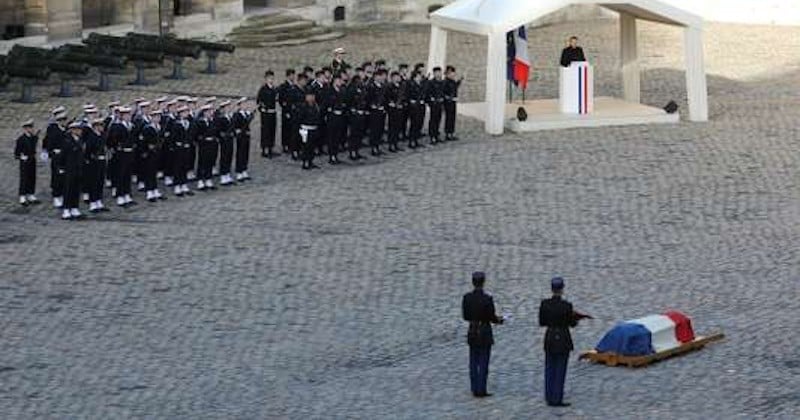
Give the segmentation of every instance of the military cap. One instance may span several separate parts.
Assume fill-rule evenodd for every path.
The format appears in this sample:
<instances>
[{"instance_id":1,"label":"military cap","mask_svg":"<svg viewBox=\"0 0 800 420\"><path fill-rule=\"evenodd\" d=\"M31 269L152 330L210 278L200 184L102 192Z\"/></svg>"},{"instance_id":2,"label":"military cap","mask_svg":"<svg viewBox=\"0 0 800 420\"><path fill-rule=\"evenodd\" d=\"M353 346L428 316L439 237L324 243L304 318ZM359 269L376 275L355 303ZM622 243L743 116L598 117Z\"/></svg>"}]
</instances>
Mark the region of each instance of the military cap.
<instances>
[{"instance_id":1,"label":"military cap","mask_svg":"<svg viewBox=\"0 0 800 420\"><path fill-rule=\"evenodd\" d=\"M248 98L246 97L242 97L236 101L237 106L238 105L248 101Z\"/></svg>"},{"instance_id":2,"label":"military cap","mask_svg":"<svg viewBox=\"0 0 800 420\"><path fill-rule=\"evenodd\" d=\"M80 122L73 122L68 125L68 129L82 129L83 127Z\"/></svg>"},{"instance_id":3,"label":"military cap","mask_svg":"<svg viewBox=\"0 0 800 420\"><path fill-rule=\"evenodd\" d=\"M157 103L162 103L167 102L168 98L167 96L163 96L158 98L155 100Z\"/></svg>"},{"instance_id":4,"label":"military cap","mask_svg":"<svg viewBox=\"0 0 800 420\"><path fill-rule=\"evenodd\" d=\"M126 106L123 106L118 108L118 112L123 113L129 113L131 112L131 108Z\"/></svg>"},{"instance_id":5,"label":"military cap","mask_svg":"<svg viewBox=\"0 0 800 420\"><path fill-rule=\"evenodd\" d=\"M66 112L66 108L62 106L58 106L50 111L52 115L56 115L64 112L65 110Z\"/></svg>"},{"instance_id":6,"label":"military cap","mask_svg":"<svg viewBox=\"0 0 800 420\"><path fill-rule=\"evenodd\" d=\"M33 119L29 119L22 122L21 127L33 127L34 125L34 121Z\"/></svg>"},{"instance_id":7,"label":"military cap","mask_svg":"<svg viewBox=\"0 0 800 420\"><path fill-rule=\"evenodd\" d=\"M211 103L217 101L217 97L213 96L212 97L208 97L204 99L204 101L206 104Z\"/></svg>"},{"instance_id":8,"label":"military cap","mask_svg":"<svg viewBox=\"0 0 800 420\"><path fill-rule=\"evenodd\" d=\"M56 114L55 117L56 120L62 120L67 119L67 114L64 112L63 112Z\"/></svg>"},{"instance_id":9,"label":"military cap","mask_svg":"<svg viewBox=\"0 0 800 420\"><path fill-rule=\"evenodd\" d=\"M553 277L551 280L551 289L555 291L558 290L563 290L564 286L565 286L564 279L561 277Z\"/></svg>"},{"instance_id":10,"label":"military cap","mask_svg":"<svg viewBox=\"0 0 800 420\"><path fill-rule=\"evenodd\" d=\"M225 107L231 104L231 101L229 100L225 100L221 102L220 101L219 106L220 108Z\"/></svg>"},{"instance_id":11,"label":"military cap","mask_svg":"<svg viewBox=\"0 0 800 420\"><path fill-rule=\"evenodd\" d=\"M107 104L107 107L111 108L116 107L117 107L121 104L120 103L119 101L112 101Z\"/></svg>"},{"instance_id":12,"label":"military cap","mask_svg":"<svg viewBox=\"0 0 800 420\"><path fill-rule=\"evenodd\" d=\"M95 118L91 120L91 125L93 126L97 125L101 125L105 123L105 120L102 118Z\"/></svg>"},{"instance_id":13,"label":"military cap","mask_svg":"<svg viewBox=\"0 0 800 420\"><path fill-rule=\"evenodd\" d=\"M144 102L138 103L138 104L140 108L147 107L151 106L151 102L147 101L142 101Z\"/></svg>"},{"instance_id":14,"label":"military cap","mask_svg":"<svg viewBox=\"0 0 800 420\"><path fill-rule=\"evenodd\" d=\"M333 50L333 53L338 54L346 54L346 50L342 47L338 47Z\"/></svg>"},{"instance_id":15,"label":"military cap","mask_svg":"<svg viewBox=\"0 0 800 420\"><path fill-rule=\"evenodd\" d=\"M137 104L141 104L139 103L144 102L147 100L145 98L141 97L137 98L133 101Z\"/></svg>"},{"instance_id":16,"label":"military cap","mask_svg":"<svg viewBox=\"0 0 800 420\"><path fill-rule=\"evenodd\" d=\"M162 115L162 111L160 110L154 110L150 112L149 115L153 116L158 115Z\"/></svg>"},{"instance_id":17,"label":"military cap","mask_svg":"<svg viewBox=\"0 0 800 420\"><path fill-rule=\"evenodd\" d=\"M176 111L179 113L181 112L185 112L189 111L189 108L187 106L183 105L183 106L178 107Z\"/></svg>"}]
</instances>

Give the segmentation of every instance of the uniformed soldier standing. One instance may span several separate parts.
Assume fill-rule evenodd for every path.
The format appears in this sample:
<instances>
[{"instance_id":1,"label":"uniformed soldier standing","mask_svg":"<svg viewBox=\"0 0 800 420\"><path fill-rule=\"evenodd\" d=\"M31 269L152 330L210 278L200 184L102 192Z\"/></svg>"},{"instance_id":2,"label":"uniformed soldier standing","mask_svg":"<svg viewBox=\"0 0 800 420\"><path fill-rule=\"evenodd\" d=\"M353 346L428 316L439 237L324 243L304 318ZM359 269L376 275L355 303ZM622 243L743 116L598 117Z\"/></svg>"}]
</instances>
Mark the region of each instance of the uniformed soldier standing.
<instances>
[{"instance_id":1,"label":"uniformed soldier standing","mask_svg":"<svg viewBox=\"0 0 800 420\"><path fill-rule=\"evenodd\" d=\"M368 126L371 151L371 155L378 156L383 154L380 147L385 127L386 119L386 113L385 109L386 101L386 87L384 83L386 74L385 70L377 70L373 79L367 86L367 100L370 114L368 119L369 123Z\"/></svg>"},{"instance_id":2,"label":"uniformed soldier standing","mask_svg":"<svg viewBox=\"0 0 800 420\"><path fill-rule=\"evenodd\" d=\"M81 137L83 133L83 127L81 123L77 122L73 122L68 127L68 133L64 138L62 145L61 162L60 166L64 172L64 208L62 214L62 219L67 220L84 218L79 209L80 198L81 190L81 173L83 168L84 162L83 142Z\"/></svg>"},{"instance_id":3,"label":"uniformed soldier standing","mask_svg":"<svg viewBox=\"0 0 800 420\"><path fill-rule=\"evenodd\" d=\"M405 99L405 93L401 84L401 77L399 72L392 72L391 77L391 81L387 88L388 124L387 142L389 152L394 153L404 150L397 145L403 135L403 121L405 109L404 105Z\"/></svg>"},{"instance_id":4,"label":"uniformed soldier standing","mask_svg":"<svg viewBox=\"0 0 800 420\"><path fill-rule=\"evenodd\" d=\"M409 112L409 117L410 123L408 137L408 147L414 149L418 147L426 147L418 142L422 135L422 131L424 123L425 113L425 87L423 83L423 76L421 72L416 72L412 75L412 79L407 85L407 92Z\"/></svg>"},{"instance_id":5,"label":"uniformed soldier standing","mask_svg":"<svg viewBox=\"0 0 800 420\"><path fill-rule=\"evenodd\" d=\"M488 370L492 346L494 342L491 324L501 324L505 321L496 315L492 296L482 290L485 283L485 274L481 272L476 272L472 274L473 291L464 295L462 301L462 309L463 319L469 323L467 338L470 349L469 371L470 373L471 391L476 398L492 396L487 391Z\"/></svg>"},{"instance_id":6,"label":"uniformed soldier standing","mask_svg":"<svg viewBox=\"0 0 800 420\"><path fill-rule=\"evenodd\" d=\"M131 193L132 174L135 154L135 149L137 142L133 134L133 125L131 122L131 109L127 107L122 107L119 109L120 119L111 125L108 136L108 145L112 150L116 157L116 169L114 185L116 196L116 201L118 206L125 207L137 204L132 200Z\"/></svg>"},{"instance_id":7,"label":"uniformed soldier standing","mask_svg":"<svg viewBox=\"0 0 800 420\"><path fill-rule=\"evenodd\" d=\"M549 406L569 406L570 404L563 401L563 391L569 355L574 348L569 328L575 327L581 318L591 318L590 316L574 311L571 303L562 298L564 286L564 280L560 277L556 277L551 280L552 298L542 300L539 311L539 325L547 328L544 341L545 359L545 398Z\"/></svg>"},{"instance_id":8,"label":"uniformed soldier standing","mask_svg":"<svg viewBox=\"0 0 800 420\"><path fill-rule=\"evenodd\" d=\"M309 90L305 94L305 101L300 107L298 112L299 130L299 135L301 140L302 148L301 156L302 160L302 169L308 170L319 167L312 162L315 156L314 145L319 141L317 140L321 133L320 126L322 122L322 111L316 101L316 96L313 91Z\"/></svg>"},{"instance_id":9,"label":"uniformed soldier standing","mask_svg":"<svg viewBox=\"0 0 800 420\"><path fill-rule=\"evenodd\" d=\"M106 176L106 166L107 156L106 139L104 133L104 129L105 123L104 119L97 118L90 122L92 128L84 131L84 143L85 147L84 154L85 159L84 174L87 184L90 204L89 211L93 213L109 211L102 202L103 196L104 183Z\"/></svg>"},{"instance_id":10,"label":"uniformed soldier standing","mask_svg":"<svg viewBox=\"0 0 800 420\"><path fill-rule=\"evenodd\" d=\"M329 157L329 163L334 165L340 163L338 156L340 146L344 146L346 140L347 130L347 113L346 94L343 85L343 81L340 73L336 73L333 77L333 83L328 87L323 95L325 102L324 107L326 108L328 119L326 126L327 150Z\"/></svg>"},{"instance_id":11,"label":"uniformed soldier standing","mask_svg":"<svg viewBox=\"0 0 800 420\"><path fill-rule=\"evenodd\" d=\"M247 171L248 169L250 147L251 135L250 125L254 115L247 105L249 100L245 97L241 97L236 103L237 109L232 118L234 133L236 141L236 152L235 169L237 182L250 180L251 179ZM273 127L272 131L274 144L274 125L275 121L274 102L273 97L273 111L272 115L273 123ZM264 120L262 113L262 123ZM271 147L269 151L271 157Z\"/></svg>"},{"instance_id":12,"label":"uniformed soldier standing","mask_svg":"<svg viewBox=\"0 0 800 420\"><path fill-rule=\"evenodd\" d=\"M367 121L367 112L366 95L360 75L356 74L351 79L346 91L346 102L349 108L349 119L348 123L349 127L348 143L349 157L350 160L359 160L364 158L359 151L362 145L362 141L365 135L365 128ZM359 67L356 73L363 73Z\"/></svg>"},{"instance_id":13,"label":"uniformed soldier standing","mask_svg":"<svg viewBox=\"0 0 800 420\"><path fill-rule=\"evenodd\" d=\"M30 204L38 204L39 202L35 195L36 179L36 152L38 140L38 133L34 131L34 123L33 119L29 119L21 124L23 132L16 140L14 156L19 162L19 201L22 206L26 206Z\"/></svg>"},{"instance_id":14,"label":"uniformed soldier standing","mask_svg":"<svg viewBox=\"0 0 800 420\"><path fill-rule=\"evenodd\" d=\"M140 172L143 179L144 189L146 192L146 199L150 202L155 202L158 200L166 200L167 198L162 195L158 188L157 179L157 175L159 160L159 156L163 143L161 121L162 111L158 110L153 110L149 116L149 122L142 129L141 133L142 143L140 147L141 159L142 167Z\"/></svg>"},{"instance_id":15,"label":"uniformed soldier standing","mask_svg":"<svg viewBox=\"0 0 800 420\"><path fill-rule=\"evenodd\" d=\"M330 67L333 73L347 71L349 65L344 61L343 56L346 52L344 48L339 47L333 50L334 56Z\"/></svg>"},{"instance_id":16,"label":"uniformed soldier standing","mask_svg":"<svg viewBox=\"0 0 800 420\"><path fill-rule=\"evenodd\" d=\"M273 148L275 145L276 125L277 121L276 114L276 103L278 95L278 90L274 85L274 74L272 70L265 71L265 82L259 90L257 96L257 103L261 119L261 135L260 140L261 152L261 156L272 159L273 154Z\"/></svg>"},{"instance_id":17,"label":"uniformed soldier standing","mask_svg":"<svg viewBox=\"0 0 800 420\"><path fill-rule=\"evenodd\" d=\"M458 98L458 89L464 78L462 77L456 81L456 69L452 66L447 66L446 73L446 78L443 83L443 88L444 100L443 105L445 117L445 140L459 140L455 135L456 113L456 109Z\"/></svg>"},{"instance_id":18,"label":"uniformed soldier standing","mask_svg":"<svg viewBox=\"0 0 800 420\"><path fill-rule=\"evenodd\" d=\"M53 200L53 206L59 209L63 207L64 181L63 168L58 167L61 163L62 144L67 134L65 125L67 117L64 106L59 106L52 110L52 119L49 121L43 141L43 159L50 159L51 165L51 188Z\"/></svg>"},{"instance_id":19,"label":"uniformed soldier standing","mask_svg":"<svg viewBox=\"0 0 800 420\"><path fill-rule=\"evenodd\" d=\"M292 105L293 91L296 86L295 79L295 69L287 69L285 73L287 79L279 86L277 100L281 107L281 141L283 152L286 153L292 152L292 159L297 159L296 155L291 148L293 141L293 136L295 135L294 126L292 119Z\"/></svg>"},{"instance_id":20,"label":"uniformed soldier standing","mask_svg":"<svg viewBox=\"0 0 800 420\"><path fill-rule=\"evenodd\" d=\"M228 186L234 183L232 171L234 148L234 134L232 116L228 109L232 101L228 100L220 102L218 111L214 119L214 124L216 132L216 136L219 140L220 149L219 164L220 184L224 186Z\"/></svg>"},{"instance_id":21,"label":"uniformed soldier standing","mask_svg":"<svg viewBox=\"0 0 800 420\"><path fill-rule=\"evenodd\" d=\"M427 102L430 112L428 124L428 131L431 144L436 144L440 142L440 129L444 98L443 82L440 67L434 67L433 72L433 78L426 82Z\"/></svg>"},{"instance_id":22,"label":"uniformed soldier standing","mask_svg":"<svg viewBox=\"0 0 800 420\"><path fill-rule=\"evenodd\" d=\"M166 139L166 148L171 151L173 168L172 172L174 177L174 194L180 198L185 194L190 196L195 194L188 188L187 169L187 161L193 159L192 139L191 137L189 115L190 109L185 105L177 108L177 118L173 120L168 128L169 135Z\"/></svg>"},{"instance_id":23,"label":"uniformed soldier standing","mask_svg":"<svg viewBox=\"0 0 800 420\"><path fill-rule=\"evenodd\" d=\"M199 155L198 160L197 178L198 180L198 190L215 189L212 178L214 164L217 158L218 144L218 140L216 136L216 131L212 119L212 106L208 104L200 108L200 117L195 120L192 127L193 131L191 137L197 145Z\"/></svg>"}]
</instances>

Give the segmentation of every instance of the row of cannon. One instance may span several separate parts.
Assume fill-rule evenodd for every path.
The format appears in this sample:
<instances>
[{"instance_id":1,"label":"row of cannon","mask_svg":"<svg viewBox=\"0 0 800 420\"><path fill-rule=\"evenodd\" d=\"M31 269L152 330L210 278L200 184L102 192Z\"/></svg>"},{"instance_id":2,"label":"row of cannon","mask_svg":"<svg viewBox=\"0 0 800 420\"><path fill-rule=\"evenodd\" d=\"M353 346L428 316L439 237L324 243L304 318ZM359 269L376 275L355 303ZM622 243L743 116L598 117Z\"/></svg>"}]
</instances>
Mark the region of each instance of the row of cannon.
<instances>
[{"instance_id":1,"label":"row of cannon","mask_svg":"<svg viewBox=\"0 0 800 420\"><path fill-rule=\"evenodd\" d=\"M68 44L51 49L15 45L6 56L0 54L0 87L8 85L12 79L17 79L21 82L22 92L18 101L28 103L35 102L32 92L33 86L49 79L53 73L59 76L60 89L56 96L65 97L73 96L70 82L87 76L94 67L97 71L100 80L94 90L103 91L111 91L110 75L123 73L129 63L133 63L136 70L136 79L128 84L133 85L148 85L153 83L146 79L146 69L161 67L165 60L171 60L173 64L172 73L164 78L171 79L186 79L183 64L186 58L199 59L204 53L208 61L204 73L213 74L218 73L216 60L220 53L233 53L236 46L226 43L219 43L178 38L173 35L164 36L136 33L129 33L125 36L115 36L92 33L79 44Z\"/></svg>"}]
</instances>

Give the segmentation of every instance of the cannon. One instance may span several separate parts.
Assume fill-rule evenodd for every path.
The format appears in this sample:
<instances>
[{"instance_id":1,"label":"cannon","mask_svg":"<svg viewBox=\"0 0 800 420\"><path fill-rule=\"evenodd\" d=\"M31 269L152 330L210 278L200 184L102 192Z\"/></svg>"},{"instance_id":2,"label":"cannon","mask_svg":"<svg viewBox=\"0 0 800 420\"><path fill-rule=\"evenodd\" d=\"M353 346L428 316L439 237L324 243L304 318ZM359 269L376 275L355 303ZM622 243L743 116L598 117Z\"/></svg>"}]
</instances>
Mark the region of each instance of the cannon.
<instances>
[{"instance_id":1,"label":"cannon","mask_svg":"<svg viewBox=\"0 0 800 420\"><path fill-rule=\"evenodd\" d=\"M73 78L87 75L90 69L89 65L85 63L66 60L58 56L54 50L31 47L26 47L19 45L15 45L9 52L7 63L10 66L27 68L28 69L47 68L50 72L59 74L60 78L60 89L56 96L63 97L72 97L72 93L71 82ZM31 77L23 77L23 93L21 101L26 102L32 101L32 97L30 97L30 89L25 87L25 80L30 81ZM30 74L28 71L22 74Z\"/></svg>"},{"instance_id":2,"label":"cannon","mask_svg":"<svg viewBox=\"0 0 800 420\"><path fill-rule=\"evenodd\" d=\"M15 101L25 103L31 103L35 102L32 93L32 87L36 82L48 80L51 72L47 67L40 67L32 68L11 62L6 56L0 56L0 86L4 86L8 84L11 78L14 77L21 79L22 92L20 98Z\"/></svg>"},{"instance_id":3,"label":"cannon","mask_svg":"<svg viewBox=\"0 0 800 420\"><path fill-rule=\"evenodd\" d=\"M125 68L127 63L125 57L120 55L107 53L98 49L82 45L67 44L60 47L56 50L58 58L66 61L79 62L85 63L97 68L99 76L98 86L90 88L99 91L110 91L110 74L118 73Z\"/></svg>"},{"instance_id":4,"label":"cannon","mask_svg":"<svg viewBox=\"0 0 800 420\"><path fill-rule=\"evenodd\" d=\"M165 76L165 78L176 80L186 79L183 70L183 61L188 57L195 59L199 58L202 54L202 50L199 46L180 43L178 39L173 36L163 36L135 33L128 33L127 36L131 41L132 45L142 47L148 50L161 50L173 63L173 71L171 75Z\"/></svg>"},{"instance_id":5,"label":"cannon","mask_svg":"<svg viewBox=\"0 0 800 420\"><path fill-rule=\"evenodd\" d=\"M165 55L163 51L157 49L147 48L142 45L134 45L130 38L92 33L83 41L92 51L114 56L123 57L126 62L133 62L136 70L136 79L128 84L135 85L146 85L151 84L146 80L145 73L145 69L162 65ZM107 75L104 79L101 74L101 83L97 90L108 90Z\"/></svg>"},{"instance_id":6,"label":"cannon","mask_svg":"<svg viewBox=\"0 0 800 420\"><path fill-rule=\"evenodd\" d=\"M235 49L235 45L227 43L219 43L195 40L179 40L178 42L188 45L195 45L200 47L205 53L208 59L207 69L203 73L212 74L218 74L216 60L221 52L230 53L234 53Z\"/></svg>"}]
</instances>

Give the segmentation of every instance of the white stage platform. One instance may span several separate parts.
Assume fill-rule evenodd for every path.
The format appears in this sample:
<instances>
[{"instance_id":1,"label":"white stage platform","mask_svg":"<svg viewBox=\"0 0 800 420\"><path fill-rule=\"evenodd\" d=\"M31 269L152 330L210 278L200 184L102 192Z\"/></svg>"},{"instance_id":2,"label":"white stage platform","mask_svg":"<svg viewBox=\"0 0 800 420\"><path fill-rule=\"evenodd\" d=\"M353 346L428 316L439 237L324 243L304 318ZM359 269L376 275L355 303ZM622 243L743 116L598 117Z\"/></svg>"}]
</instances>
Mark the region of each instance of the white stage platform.
<instances>
[{"instance_id":1,"label":"white stage platform","mask_svg":"<svg viewBox=\"0 0 800 420\"><path fill-rule=\"evenodd\" d=\"M594 112L588 115L564 114L559 111L558 99L532 100L527 100L524 105L520 101L506 104L504 128L514 132L524 132L544 130L572 128L662 123L679 123L680 117L678 113L668 114L663 109L625 101L620 99L609 97L595 97ZM484 121L486 103L463 103L458 105L458 114L475 118ZM517 108L523 105L528 115L527 121L522 122L516 119Z\"/></svg>"}]
</instances>

